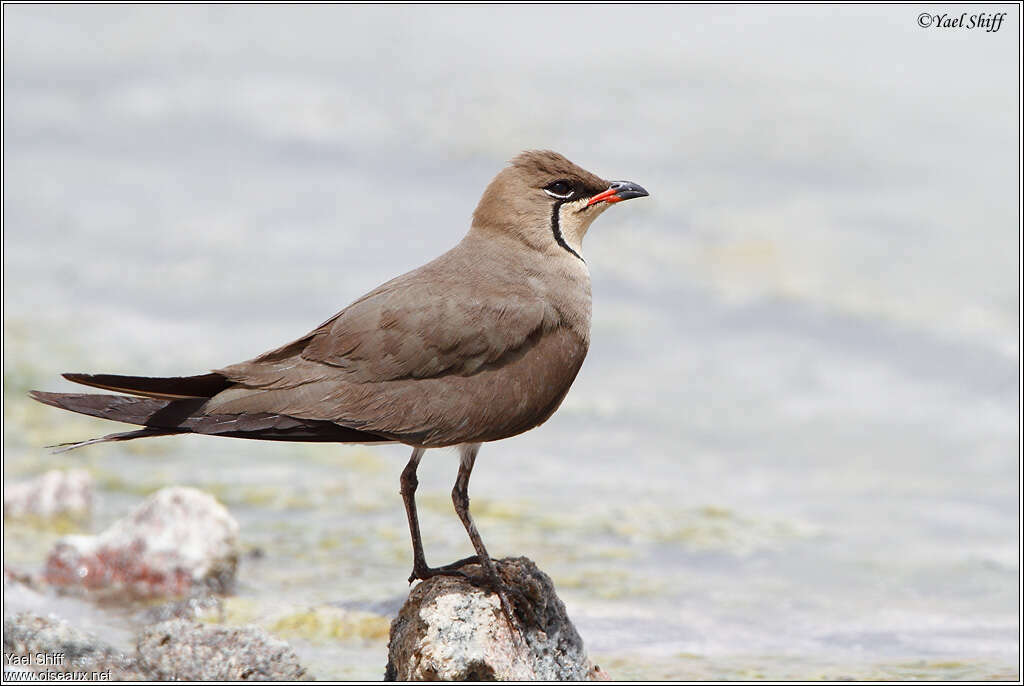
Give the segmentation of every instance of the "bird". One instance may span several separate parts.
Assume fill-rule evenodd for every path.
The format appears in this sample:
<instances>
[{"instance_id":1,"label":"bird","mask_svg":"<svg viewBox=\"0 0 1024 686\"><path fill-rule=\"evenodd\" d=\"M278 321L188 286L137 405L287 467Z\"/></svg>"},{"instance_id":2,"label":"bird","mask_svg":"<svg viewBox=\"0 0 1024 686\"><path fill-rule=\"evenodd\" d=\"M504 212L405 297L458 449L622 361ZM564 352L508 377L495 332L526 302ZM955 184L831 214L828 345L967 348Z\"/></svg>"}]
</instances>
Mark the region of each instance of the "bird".
<instances>
[{"instance_id":1,"label":"bird","mask_svg":"<svg viewBox=\"0 0 1024 686\"><path fill-rule=\"evenodd\" d=\"M408 583L441 575L466 577L464 566L477 563L483 570L482 583L498 594L505 617L512 618L508 597L469 510L468 483L482 444L518 435L545 422L560 405L581 368L590 345L591 281L581 244L592 222L613 204L649 194L633 181L606 181L551 150L529 150L517 155L489 182L473 214L469 231L457 245L432 261L375 288L302 337L249 360L190 377L148 377L108 374L65 373L67 380L116 394L29 392L33 400L69 411L142 427L56 447L68 450L98 443L189 433L262 440L372 444L401 443L413 449L399 480L412 543L413 567ZM417 469L426 449L458 447L460 462L451 498L476 554L441 567L427 566L416 507Z\"/></svg>"}]
</instances>

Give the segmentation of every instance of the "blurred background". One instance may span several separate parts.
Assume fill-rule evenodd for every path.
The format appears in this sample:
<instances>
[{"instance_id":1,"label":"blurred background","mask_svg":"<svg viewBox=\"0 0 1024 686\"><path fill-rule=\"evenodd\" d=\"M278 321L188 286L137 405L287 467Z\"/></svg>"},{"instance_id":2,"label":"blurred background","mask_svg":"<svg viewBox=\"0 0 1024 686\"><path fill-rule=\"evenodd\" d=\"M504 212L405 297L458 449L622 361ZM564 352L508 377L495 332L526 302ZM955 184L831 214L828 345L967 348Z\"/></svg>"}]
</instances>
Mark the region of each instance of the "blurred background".
<instances>
[{"instance_id":1,"label":"blurred background","mask_svg":"<svg viewBox=\"0 0 1024 686\"><path fill-rule=\"evenodd\" d=\"M481 191L506 161L524 149L550 147L605 178L630 178L652 194L601 216L583 246L593 279L594 313L591 354L561 410L540 430L484 447L473 476L473 507L484 539L495 556L528 555L552 576L593 658L616 678L1018 678L1020 294L1018 7L374 6L3 6L4 478L21 479L54 467L85 466L99 483L101 498L85 531L100 530L160 486L186 484L214 493L241 522L243 547L264 555L243 561L228 621L261 622L312 606L337 605L389 616L404 599L411 555L397 481L408 449L275 444L186 437L103 445L54 456L41 446L110 432L111 425L28 403L26 389L70 390L60 371L187 375L249 358L306 332L375 285L441 254L462 237ZM455 452L432 451L419 471L427 561L440 564L471 553L448 496L458 464ZM307 638L288 639L319 678L380 678L387 638ZM7 521L3 563L36 570L60 531ZM918 27L919 12L1010 11L1000 32ZM117 635L118 614L83 610L76 622Z\"/></svg>"}]
</instances>

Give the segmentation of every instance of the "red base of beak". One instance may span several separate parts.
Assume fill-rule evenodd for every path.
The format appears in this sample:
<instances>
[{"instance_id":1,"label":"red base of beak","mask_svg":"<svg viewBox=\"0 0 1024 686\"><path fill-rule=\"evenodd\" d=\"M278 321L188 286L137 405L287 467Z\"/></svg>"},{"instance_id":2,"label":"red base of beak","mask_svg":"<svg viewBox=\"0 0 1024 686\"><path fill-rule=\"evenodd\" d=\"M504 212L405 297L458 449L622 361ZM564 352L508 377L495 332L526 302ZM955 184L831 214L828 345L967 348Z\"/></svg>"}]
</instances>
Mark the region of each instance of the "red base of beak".
<instances>
[{"instance_id":1,"label":"red base of beak","mask_svg":"<svg viewBox=\"0 0 1024 686\"><path fill-rule=\"evenodd\" d=\"M616 197L617 189L609 188L609 189L591 198L586 205L589 206L602 202L607 202L611 204L622 201L622 198Z\"/></svg>"}]
</instances>

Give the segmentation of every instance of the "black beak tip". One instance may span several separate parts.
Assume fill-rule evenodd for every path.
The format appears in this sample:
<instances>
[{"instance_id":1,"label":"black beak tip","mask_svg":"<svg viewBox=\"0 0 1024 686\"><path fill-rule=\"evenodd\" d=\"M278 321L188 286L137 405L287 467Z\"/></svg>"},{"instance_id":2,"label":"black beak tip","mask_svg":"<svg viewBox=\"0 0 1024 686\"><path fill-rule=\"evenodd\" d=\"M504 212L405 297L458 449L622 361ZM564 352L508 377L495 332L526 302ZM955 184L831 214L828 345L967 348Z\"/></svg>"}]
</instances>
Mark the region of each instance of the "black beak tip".
<instances>
[{"instance_id":1,"label":"black beak tip","mask_svg":"<svg viewBox=\"0 0 1024 686\"><path fill-rule=\"evenodd\" d=\"M616 191L615 195L621 201L641 197L649 196L648 191L636 183L625 181L614 181L610 187Z\"/></svg>"}]
</instances>

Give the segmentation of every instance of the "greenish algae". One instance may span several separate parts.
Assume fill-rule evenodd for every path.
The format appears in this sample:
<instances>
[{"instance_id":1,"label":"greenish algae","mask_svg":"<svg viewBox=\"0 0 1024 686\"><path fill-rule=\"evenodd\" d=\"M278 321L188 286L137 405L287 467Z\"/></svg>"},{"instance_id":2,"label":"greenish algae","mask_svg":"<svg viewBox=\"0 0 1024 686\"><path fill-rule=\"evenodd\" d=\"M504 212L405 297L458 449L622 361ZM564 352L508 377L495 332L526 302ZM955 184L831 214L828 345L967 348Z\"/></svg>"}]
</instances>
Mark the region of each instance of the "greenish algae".
<instances>
[{"instance_id":1,"label":"greenish algae","mask_svg":"<svg viewBox=\"0 0 1024 686\"><path fill-rule=\"evenodd\" d=\"M689 653L679 653L672 656L658 657L634 655L609 655L599 653L590 655L614 680L677 680L700 681L743 680L800 681L887 681L1018 680L1018 675L1014 667L1002 667L985 659L943 660L914 660L874 663L824 663L809 656L791 655L754 656L738 655L705 656Z\"/></svg>"},{"instance_id":2,"label":"greenish algae","mask_svg":"<svg viewBox=\"0 0 1024 686\"><path fill-rule=\"evenodd\" d=\"M373 640L385 639L389 636L390 622L386 617L370 613L331 607L318 607L302 612L298 612L279 617L269 625L268 630L278 635L289 637L297 637L312 641L348 640L354 639Z\"/></svg>"},{"instance_id":3,"label":"greenish algae","mask_svg":"<svg viewBox=\"0 0 1024 686\"><path fill-rule=\"evenodd\" d=\"M586 568L560 573L556 571L548 572L558 589L575 589L584 590L590 595L609 600L630 597L656 597L664 591L664 585L650 581L626 571L603 568Z\"/></svg>"},{"instance_id":4,"label":"greenish algae","mask_svg":"<svg viewBox=\"0 0 1024 686\"><path fill-rule=\"evenodd\" d=\"M508 499L494 499L483 497L473 497L472 502L472 512L474 519L478 521L509 522L522 522L532 518L533 513L537 510L537 506L527 501ZM441 514L454 514L454 508L449 494L429 493L417 494L417 504L420 509Z\"/></svg>"},{"instance_id":5,"label":"greenish algae","mask_svg":"<svg viewBox=\"0 0 1024 686\"><path fill-rule=\"evenodd\" d=\"M202 622L231 625L259 624L263 614L260 606L254 599L236 596L222 598L222 613L204 615L199 618Z\"/></svg>"},{"instance_id":6,"label":"greenish algae","mask_svg":"<svg viewBox=\"0 0 1024 686\"><path fill-rule=\"evenodd\" d=\"M326 551L334 551L350 545L358 545L358 542L340 536L329 534L324 534L317 540L316 545L319 550Z\"/></svg>"},{"instance_id":7,"label":"greenish algae","mask_svg":"<svg viewBox=\"0 0 1024 686\"><path fill-rule=\"evenodd\" d=\"M49 517L43 517L31 514L15 517L4 516L4 526L6 530L10 526L12 535L22 529L24 534L37 536L44 532L60 536L87 532L91 521L90 515L84 513L79 515L63 513Z\"/></svg>"},{"instance_id":8,"label":"greenish algae","mask_svg":"<svg viewBox=\"0 0 1024 686\"><path fill-rule=\"evenodd\" d=\"M124 478L120 473L104 469L100 467L91 467L90 470L95 484L99 490L122 493L144 497L148 496L157 491L174 483L170 475L164 474L162 479L160 474L151 474L149 479L142 481L136 479L130 480Z\"/></svg>"},{"instance_id":9,"label":"greenish algae","mask_svg":"<svg viewBox=\"0 0 1024 686\"><path fill-rule=\"evenodd\" d=\"M416 495L416 502L419 510L424 511L443 514L455 513L451 500L449 496L444 496L438 493L425 492L421 493L419 491ZM475 512L477 502L475 498L473 500L473 508Z\"/></svg>"},{"instance_id":10,"label":"greenish algae","mask_svg":"<svg viewBox=\"0 0 1024 686\"><path fill-rule=\"evenodd\" d=\"M302 458L312 462L338 467L339 473L351 474L355 472L367 475L377 475L384 474L390 471L389 464L378 452L363 446L327 446L308 444L298 449Z\"/></svg>"},{"instance_id":11,"label":"greenish algae","mask_svg":"<svg viewBox=\"0 0 1024 686\"><path fill-rule=\"evenodd\" d=\"M38 568L42 560L45 560L49 552L61 537L70 534L87 532L86 521L63 516L51 520L36 517L4 518L3 535L4 565L26 569Z\"/></svg>"}]
</instances>

